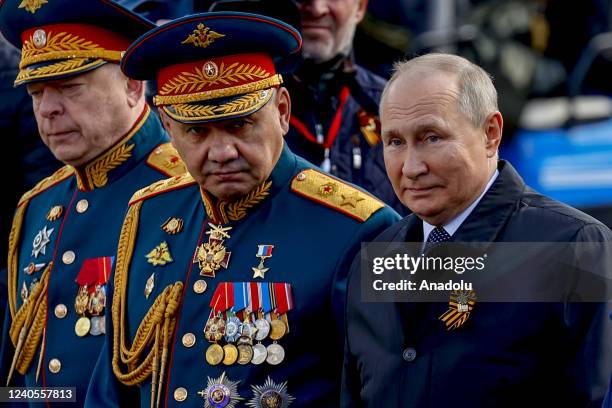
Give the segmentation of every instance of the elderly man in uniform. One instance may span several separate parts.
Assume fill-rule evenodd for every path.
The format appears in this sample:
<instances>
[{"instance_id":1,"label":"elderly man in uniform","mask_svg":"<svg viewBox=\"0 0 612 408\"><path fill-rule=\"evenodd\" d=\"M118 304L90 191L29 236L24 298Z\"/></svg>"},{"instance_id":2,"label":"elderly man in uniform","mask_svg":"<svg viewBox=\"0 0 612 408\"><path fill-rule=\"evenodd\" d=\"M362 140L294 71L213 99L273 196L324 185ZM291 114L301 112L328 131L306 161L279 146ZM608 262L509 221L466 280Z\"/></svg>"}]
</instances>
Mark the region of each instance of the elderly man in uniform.
<instances>
[{"instance_id":1,"label":"elderly man in uniform","mask_svg":"<svg viewBox=\"0 0 612 408\"><path fill-rule=\"evenodd\" d=\"M288 57L298 51L302 41L296 29L276 19L248 13L219 12L194 15L165 24L141 37L127 50L121 65L128 76L141 79L157 77L159 93L153 98L162 113L162 120L190 173L142 189L132 197L120 239L114 280L112 338L107 343L90 384L86 406L98 406L281 407L337 407L341 365L343 311L346 273L362 241L367 241L398 219L397 213L366 192L329 175L292 153L282 139L289 126L291 101L280 77Z\"/></svg>"},{"instance_id":2,"label":"elderly man in uniform","mask_svg":"<svg viewBox=\"0 0 612 408\"><path fill-rule=\"evenodd\" d=\"M294 152L334 175L363 187L397 210L405 213L406 209L396 197L385 173L380 137L380 125L378 117L378 103L385 83L384 79L355 63L352 50L352 44L357 24L362 20L367 8L368 0L221 0L213 4L213 10L249 10L284 19L291 25L294 19L301 23L303 64L291 75L287 76L286 86L293 98L292 115L286 141Z\"/></svg>"},{"instance_id":3,"label":"elderly man in uniform","mask_svg":"<svg viewBox=\"0 0 612 408\"><path fill-rule=\"evenodd\" d=\"M9 243L8 266L9 297L6 322L2 339L2 384L20 384L25 376L25 386L75 386L77 403L83 404L88 380L103 344L106 320L111 318L106 303L110 273L114 263L118 237L128 201L134 191L155 181L186 172L184 166L168 139L158 118L145 103L143 82L127 78L120 70L119 63L122 54L132 41L155 25L109 0L80 1L76 0L54 1L6 0L0 6L0 27L7 40L22 50L20 70L14 84L27 87L42 140L65 166L39 183L22 197L15 212Z\"/></svg>"},{"instance_id":4,"label":"elderly man in uniform","mask_svg":"<svg viewBox=\"0 0 612 408\"><path fill-rule=\"evenodd\" d=\"M509 163L498 159L498 147L502 136L503 120L497 106L497 93L490 78L483 69L460 57L432 53L398 65L383 94L381 106L382 134L387 172L401 201L415 213L374 239L392 249L392 242L416 243L412 256L433 257L449 249L449 244L481 243L485 246L486 269L474 275L473 291L445 293L446 303L389 302L365 303L361 282L369 274L356 263L349 280L347 299L347 337L342 400L342 407L511 407L522 406L581 407L600 406L612 363L605 301L610 299L612 233L604 224L577 210L536 193L527 186ZM497 293L486 302L477 301L490 293ZM418 300L416 292L403 300ZM436 273L423 271L432 280ZM534 251L524 248L547 248Z\"/></svg>"}]
</instances>

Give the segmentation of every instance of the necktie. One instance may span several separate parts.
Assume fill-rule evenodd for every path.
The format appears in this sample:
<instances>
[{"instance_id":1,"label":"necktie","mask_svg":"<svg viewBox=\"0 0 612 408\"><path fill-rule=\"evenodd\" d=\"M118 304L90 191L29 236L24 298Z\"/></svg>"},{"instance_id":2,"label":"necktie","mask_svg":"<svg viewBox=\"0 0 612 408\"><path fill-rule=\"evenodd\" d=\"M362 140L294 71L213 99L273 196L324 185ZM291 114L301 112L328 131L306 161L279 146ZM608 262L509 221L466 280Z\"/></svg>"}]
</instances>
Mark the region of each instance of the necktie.
<instances>
[{"instance_id":1,"label":"necktie","mask_svg":"<svg viewBox=\"0 0 612 408\"><path fill-rule=\"evenodd\" d=\"M429 235L424 248L424 252L428 251L432 247L439 243L448 241L452 238L445 229L441 227L437 227L431 231Z\"/></svg>"}]
</instances>

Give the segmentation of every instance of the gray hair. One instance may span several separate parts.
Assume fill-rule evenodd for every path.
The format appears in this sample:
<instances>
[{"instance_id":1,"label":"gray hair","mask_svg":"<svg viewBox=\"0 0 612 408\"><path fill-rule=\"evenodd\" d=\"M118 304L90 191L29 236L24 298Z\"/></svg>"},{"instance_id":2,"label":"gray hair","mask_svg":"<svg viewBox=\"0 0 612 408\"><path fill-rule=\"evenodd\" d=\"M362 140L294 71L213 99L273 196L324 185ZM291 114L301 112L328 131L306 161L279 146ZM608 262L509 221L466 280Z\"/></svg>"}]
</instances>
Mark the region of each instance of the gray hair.
<instances>
[{"instance_id":1,"label":"gray hair","mask_svg":"<svg viewBox=\"0 0 612 408\"><path fill-rule=\"evenodd\" d=\"M438 53L431 53L405 61L395 62L393 69L393 75L386 85L381 96L380 115L382 116L383 103L393 83L404 73L417 70L422 71L432 70L456 75L459 94L458 105L460 112L464 114L473 125L478 128L483 126L488 115L498 110L497 92L493 84L491 76L482 68L464 58L455 55Z\"/></svg>"}]
</instances>

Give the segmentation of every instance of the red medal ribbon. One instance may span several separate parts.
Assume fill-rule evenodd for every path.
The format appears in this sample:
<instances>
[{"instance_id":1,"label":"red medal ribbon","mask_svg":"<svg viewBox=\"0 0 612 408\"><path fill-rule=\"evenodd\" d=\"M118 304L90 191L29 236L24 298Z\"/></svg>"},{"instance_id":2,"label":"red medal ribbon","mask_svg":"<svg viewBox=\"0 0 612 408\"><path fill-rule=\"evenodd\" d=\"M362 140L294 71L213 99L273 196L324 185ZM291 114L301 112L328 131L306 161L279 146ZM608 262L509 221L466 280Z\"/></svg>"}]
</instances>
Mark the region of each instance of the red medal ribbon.
<instances>
[{"instance_id":1,"label":"red medal ribbon","mask_svg":"<svg viewBox=\"0 0 612 408\"><path fill-rule=\"evenodd\" d=\"M112 269L112 257L101 257L97 258L86 259L83 263L81 268L76 278L76 283L80 286L87 286L90 293L95 292L95 287L99 284L101 286L106 284Z\"/></svg>"},{"instance_id":2,"label":"red medal ribbon","mask_svg":"<svg viewBox=\"0 0 612 408\"><path fill-rule=\"evenodd\" d=\"M257 312L261 308L259 292L259 283L255 282L250 282L249 285L250 294L251 302L251 311L253 312Z\"/></svg>"},{"instance_id":3,"label":"red medal ribbon","mask_svg":"<svg viewBox=\"0 0 612 408\"><path fill-rule=\"evenodd\" d=\"M274 283L274 291L277 302L277 314L283 314L293 309L293 302L291 284L285 283Z\"/></svg>"},{"instance_id":4,"label":"red medal ribbon","mask_svg":"<svg viewBox=\"0 0 612 408\"><path fill-rule=\"evenodd\" d=\"M212 297L210 302L210 306L214 313L224 312L233 306L234 304L233 283L229 282L223 282L218 285Z\"/></svg>"},{"instance_id":5,"label":"red medal ribbon","mask_svg":"<svg viewBox=\"0 0 612 408\"><path fill-rule=\"evenodd\" d=\"M346 86L342 88L339 97L339 105L331 124L324 142L322 146L328 149L332 146L337 136L340 129L343 110L351 90ZM300 133L310 141L318 144L316 137L312 134L305 124L294 116L290 116L290 124Z\"/></svg>"},{"instance_id":6,"label":"red medal ribbon","mask_svg":"<svg viewBox=\"0 0 612 408\"><path fill-rule=\"evenodd\" d=\"M221 292L223 291L225 283L222 283L217 286L213 295L210 302L210 306L212 310L213 314L217 314L220 308L219 305L220 298L221 296Z\"/></svg>"}]
</instances>

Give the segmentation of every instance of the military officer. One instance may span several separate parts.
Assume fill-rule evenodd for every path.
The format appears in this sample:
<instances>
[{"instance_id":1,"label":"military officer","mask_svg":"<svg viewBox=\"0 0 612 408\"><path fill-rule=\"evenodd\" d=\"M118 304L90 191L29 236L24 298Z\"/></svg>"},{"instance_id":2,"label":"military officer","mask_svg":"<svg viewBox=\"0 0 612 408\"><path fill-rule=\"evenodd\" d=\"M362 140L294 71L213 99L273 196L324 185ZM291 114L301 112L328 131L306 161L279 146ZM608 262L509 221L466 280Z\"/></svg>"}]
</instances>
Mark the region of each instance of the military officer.
<instances>
[{"instance_id":1,"label":"military officer","mask_svg":"<svg viewBox=\"0 0 612 408\"><path fill-rule=\"evenodd\" d=\"M395 212L370 194L321 171L291 152L282 139L289 126L291 97L281 85L284 61L301 47L299 32L279 20L249 13L215 12L184 17L152 30L129 47L121 63L127 76L139 79L157 78L159 93L153 99L161 111L162 120L190 173L145 187L132 197L119 240L112 303L112 337L106 343L89 386L86 406L269 407L337 407L341 363L343 311L345 281L351 260L361 245L399 218Z\"/></svg>"},{"instance_id":2,"label":"military officer","mask_svg":"<svg viewBox=\"0 0 612 408\"><path fill-rule=\"evenodd\" d=\"M2 341L2 384L19 384L25 381L25 386L76 386L76 400L82 407L89 377L102 346L109 309L106 305L110 275L114 262L117 240L127 203L134 191L155 181L185 172L184 165L170 144L158 118L144 102L144 83L123 76L118 64L122 53L133 40L155 25L109 0L95 0L84 2L77 0L52 1L9 0L0 3L0 25L3 35L22 51L19 72L14 85L26 86L33 102L33 108L42 140L65 166L41 181L20 199L15 213L9 240L8 267L9 306Z\"/></svg>"},{"instance_id":3,"label":"military officer","mask_svg":"<svg viewBox=\"0 0 612 408\"><path fill-rule=\"evenodd\" d=\"M303 64L294 72L286 77L285 85L293 98L292 113L289 130L285 138L287 143L294 152L332 174L366 189L401 213L407 213L406 209L397 198L386 175L380 138L380 122L378 116L379 100L386 81L354 61L352 42L357 25L364 17L368 4L367 0L220 0L212 4L212 10L254 11L282 19L292 25L295 19L300 24L303 37Z\"/></svg>"}]
</instances>

